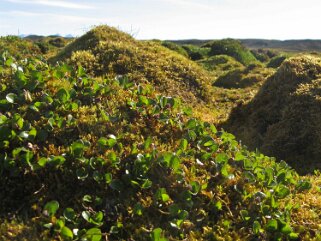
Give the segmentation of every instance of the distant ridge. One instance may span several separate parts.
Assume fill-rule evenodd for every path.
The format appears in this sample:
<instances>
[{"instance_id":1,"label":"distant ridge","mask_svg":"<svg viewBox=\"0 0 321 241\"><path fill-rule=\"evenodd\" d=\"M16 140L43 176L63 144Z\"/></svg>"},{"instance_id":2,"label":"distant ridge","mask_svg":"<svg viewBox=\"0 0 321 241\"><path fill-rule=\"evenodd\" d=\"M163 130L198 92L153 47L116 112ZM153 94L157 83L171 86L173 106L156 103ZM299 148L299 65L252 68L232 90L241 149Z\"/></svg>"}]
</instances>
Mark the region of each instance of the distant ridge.
<instances>
[{"instance_id":1,"label":"distant ridge","mask_svg":"<svg viewBox=\"0 0 321 241\"><path fill-rule=\"evenodd\" d=\"M59 37L68 38L66 39L74 38L74 36L70 34L64 35L64 36L57 33L58 34L46 35L29 34L22 34L18 35L18 37L27 39L37 41L45 38L46 37Z\"/></svg>"},{"instance_id":2,"label":"distant ridge","mask_svg":"<svg viewBox=\"0 0 321 241\"><path fill-rule=\"evenodd\" d=\"M321 40L312 40L308 39L296 40L277 40L257 39L238 39L243 44L247 47L251 49L275 49L287 51L303 52L306 51L321 51ZM200 46L212 40L208 39L209 40L190 39L187 39L185 40L167 40L178 44L192 44Z\"/></svg>"},{"instance_id":3,"label":"distant ridge","mask_svg":"<svg viewBox=\"0 0 321 241\"><path fill-rule=\"evenodd\" d=\"M298 40L283 40L285 41L277 40L253 39L240 39L240 40L246 47L254 49L263 48L278 49L290 51L321 51L321 40L312 40L308 39Z\"/></svg>"}]
</instances>

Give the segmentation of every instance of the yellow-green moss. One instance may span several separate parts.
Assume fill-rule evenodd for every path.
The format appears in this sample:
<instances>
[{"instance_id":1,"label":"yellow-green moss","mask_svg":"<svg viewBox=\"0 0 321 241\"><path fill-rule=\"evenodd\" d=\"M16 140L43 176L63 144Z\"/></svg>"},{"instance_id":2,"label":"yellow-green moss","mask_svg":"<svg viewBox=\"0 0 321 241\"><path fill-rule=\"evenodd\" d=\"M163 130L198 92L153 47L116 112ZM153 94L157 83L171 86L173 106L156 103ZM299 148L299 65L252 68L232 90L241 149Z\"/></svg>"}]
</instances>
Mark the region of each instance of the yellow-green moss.
<instances>
[{"instance_id":1,"label":"yellow-green moss","mask_svg":"<svg viewBox=\"0 0 321 241\"><path fill-rule=\"evenodd\" d=\"M162 46L158 42L136 40L126 33L121 32L114 28L106 26L98 26L70 44L55 57L49 60L52 62L71 59L71 63L83 65L87 70L97 76L106 75L112 76L119 75L127 75L136 82L140 82L144 81L154 83L158 91L166 95L177 96L181 97L184 102L195 106L210 100L211 84L211 78L208 72L189 59Z\"/></svg>"},{"instance_id":2,"label":"yellow-green moss","mask_svg":"<svg viewBox=\"0 0 321 241\"><path fill-rule=\"evenodd\" d=\"M234 109L228 121L224 126L228 130L235 134L245 144L253 149L258 148L265 153L287 161L301 172L307 172L311 171L316 167L321 167L321 107L320 94L321 84L320 80L321 68L321 59L309 56L302 56L292 58L284 62L276 73L267 80L253 100L246 105Z\"/></svg>"}]
</instances>

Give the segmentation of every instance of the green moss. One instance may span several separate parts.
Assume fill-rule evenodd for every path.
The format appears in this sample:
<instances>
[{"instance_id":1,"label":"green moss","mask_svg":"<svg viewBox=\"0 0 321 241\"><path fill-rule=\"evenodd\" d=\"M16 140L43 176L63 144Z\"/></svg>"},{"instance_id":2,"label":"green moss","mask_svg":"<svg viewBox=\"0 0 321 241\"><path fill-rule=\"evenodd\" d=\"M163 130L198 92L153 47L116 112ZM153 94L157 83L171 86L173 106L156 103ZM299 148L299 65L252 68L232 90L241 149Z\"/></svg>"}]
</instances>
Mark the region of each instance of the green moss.
<instances>
[{"instance_id":1,"label":"green moss","mask_svg":"<svg viewBox=\"0 0 321 241\"><path fill-rule=\"evenodd\" d=\"M213 56L197 61L197 63L198 63L203 66L203 67L209 71L211 71L214 75L218 76L224 74L224 73L233 69L243 67L243 65L239 62L234 59L234 58L227 55L215 55L217 56Z\"/></svg>"},{"instance_id":2,"label":"green moss","mask_svg":"<svg viewBox=\"0 0 321 241\"><path fill-rule=\"evenodd\" d=\"M283 161L278 162L256 151L252 152L236 140L233 135L195 117L188 107L189 96L185 96L187 83L194 85L195 75L203 73L198 65L154 42L141 42L107 27L99 27L105 33L90 33L103 39L90 47L91 39L86 42L75 42L65 48L66 59L75 65L69 66L62 62L54 67L39 59L29 58L18 61L6 54L0 57L0 194L1 240L112 240L263 240L287 240L296 236L301 240L318 239L319 215L321 208L320 177L301 177ZM320 59L301 57L286 61L273 77L269 78L256 99L256 110L268 109L258 114L260 118L252 120L251 126L271 130L271 136L296 137L286 143L274 139L268 144L275 145L277 151L287 148L295 141L308 134L311 153L320 156L318 139L320 131ZM222 94L219 100L229 106L241 99L243 94L255 89L250 86L243 89L226 89L213 87L214 100ZM243 76L262 72L263 66L251 64L241 69ZM167 81L172 92L185 99L183 105L179 99L161 93ZM213 58L214 65L227 64L230 57ZM285 116L281 122L265 127L272 119ZM81 64L99 77L93 77L77 64ZM203 114L212 115L202 105L198 105ZM246 128L240 120L236 129ZM196 81L195 87L202 89L202 83ZM79 50L67 52L73 46ZM127 74L110 78L117 73ZM304 151L301 142L297 149ZM258 137L252 136L255 141L264 135ZM223 107L220 111L228 113ZM288 129L286 123L292 123ZM313 132L307 126L313 126Z\"/></svg>"},{"instance_id":3,"label":"green moss","mask_svg":"<svg viewBox=\"0 0 321 241\"><path fill-rule=\"evenodd\" d=\"M254 65L250 65L247 67L240 67L232 70L218 77L215 81L213 85L218 87L231 88L244 88L252 86L260 86L263 84L267 77L268 77L274 72L271 70L267 69L260 65L252 64Z\"/></svg>"},{"instance_id":4,"label":"green moss","mask_svg":"<svg viewBox=\"0 0 321 241\"><path fill-rule=\"evenodd\" d=\"M61 48L65 46L67 42L67 40L61 37L55 37L50 39L49 38L48 43L58 48Z\"/></svg>"},{"instance_id":5,"label":"green moss","mask_svg":"<svg viewBox=\"0 0 321 241\"><path fill-rule=\"evenodd\" d=\"M183 56L168 49L153 41L140 41L136 40L129 35L107 26L100 26L93 29L67 46L55 57L50 60L52 62L59 60L67 60L75 65L82 64L88 71L96 76L109 75L109 76L124 75L128 75L132 80L140 82L145 81L155 84L156 87L161 93L181 97L183 101L188 102L194 106L199 105L202 101L209 100L211 89L211 82L210 75L203 69L195 63L189 60ZM91 56L88 60L86 56Z\"/></svg>"}]
</instances>

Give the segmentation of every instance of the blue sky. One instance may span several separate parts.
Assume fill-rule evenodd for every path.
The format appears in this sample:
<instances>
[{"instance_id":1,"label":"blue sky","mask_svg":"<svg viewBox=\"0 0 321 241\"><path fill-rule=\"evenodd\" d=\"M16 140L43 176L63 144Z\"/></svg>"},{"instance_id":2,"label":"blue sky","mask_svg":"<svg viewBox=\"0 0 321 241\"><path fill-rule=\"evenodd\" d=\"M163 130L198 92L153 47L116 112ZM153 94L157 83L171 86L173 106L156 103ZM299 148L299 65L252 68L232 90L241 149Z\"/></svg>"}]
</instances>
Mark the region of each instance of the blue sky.
<instances>
[{"instance_id":1,"label":"blue sky","mask_svg":"<svg viewBox=\"0 0 321 241\"><path fill-rule=\"evenodd\" d=\"M321 39L321 33L319 25L321 21L321 0L315 0L181 0L100 0L96 1L80 0L0 0L0 35L19 34L35 34L48 35L58 33L64 35L69 34L80 36L93 26L101 24L107 24L118 28L131 34L139 39L185 39L189 38L208 39L216 39L229 37L236 38L296 39Z\"/></svg>"}]
</instances>

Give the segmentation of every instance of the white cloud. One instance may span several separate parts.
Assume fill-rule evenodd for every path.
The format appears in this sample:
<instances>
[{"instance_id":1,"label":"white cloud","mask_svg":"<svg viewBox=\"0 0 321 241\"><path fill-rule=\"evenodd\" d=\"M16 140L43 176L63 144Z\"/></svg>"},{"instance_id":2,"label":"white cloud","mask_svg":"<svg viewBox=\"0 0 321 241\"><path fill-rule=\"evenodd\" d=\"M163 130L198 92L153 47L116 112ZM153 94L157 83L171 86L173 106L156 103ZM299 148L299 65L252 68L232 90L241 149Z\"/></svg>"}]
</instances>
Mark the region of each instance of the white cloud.
<instances>
[{"instance_id":1,"label":"white cloud","mask_svg":"<svg viewBox=\"0 0 321 241\"><path fill-rule=\"evenodd\" d=\"M95 7L91 6L82 4L74 3L66 1L60 0L4 0L6 1L16 3L28 4L32 4L48 6L65 8L74 9L92 9Z\"/></svg>"},{"instance_id":2,"label":"white cloud","mask_svg":"<svg viewBox=\"0 0 321 241\"><path fill-rule=\"evenodd\" d=\"M49 35L54 33L67 34L80 35L97 25L106 24L113 26L126 26L126 23L122 19L110 17L93 17L70 15L66 14L52 13L45 13L26 11L0 11L0 20L1 16L5 16L5 19L11 19L10 22L25 23L20 25L16 24L15 29L12 29L11 33L4 32L7 34L15 34L16 29L20 29L22 33L30 34L30 33L42 35ZM33 23L37 22L37 24Z\"/></svg>"},{"instance_id":3,"label":"white cloud","mask_svg":"<svg viewBox=\"0 0 321 241\"><path fill-rule=\"evenodd\" d=\"M156 0L154 1L166 4L167 4L176 8L179 10L182 10L190 12L207 13L212 12L216 10L220 9L221 5L220 6L220 1L216 2L216 1L211 2L210 4L203 1L187 0Z\"/></svg>"},{"instance_id":4,"label":"white cloud","mask_svg":"<svg viewBox=\"0 0 321 241\"><path fill-rule=\"evenodd\" d=\"M49 13L44 13L25 11L18 11L2 12L4 11L0 12L0 15L7 15L17 17L46 17L48 21L49 20L55 20L55 22L61 22L68 23L73 22L80 23L84 23L93 22L91 23L100 22L104 22L108 20L107 18L86 17L85 17L70 15L59 14Z\"/></svg>"},{"instance_id":5,"label":"white cloud","mask_svg":"<svg viewBox=\"0 0 321 241\"><path fill-rule=\"evenodd\" d=\"M69 0L0 0L29 4L19 8L15 5L0 10L0 24L10 24L12 31L19 28L24 33L50 34L55 33L79 35L94 25L105 24L117 27L131 33L138 33L136 37L143 39L157 38L166 39L199 38L206 39L231 37L238 38L274 38L278 39L299 38L321 38L320 32L315 30L317 25L321 20L320 10L321 6L321 0L272 0L268 1L246 0L109 0L83 1ZM83 8L95 6L95 11L76 11L72 8L67 9L47 8L44 14L38 7L40 3L48 5L63 5L70 4L74 7ZM9 31L0 26L0 35Z\"/></svg>"}]
</instances>

